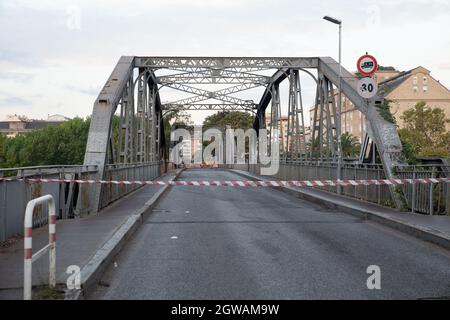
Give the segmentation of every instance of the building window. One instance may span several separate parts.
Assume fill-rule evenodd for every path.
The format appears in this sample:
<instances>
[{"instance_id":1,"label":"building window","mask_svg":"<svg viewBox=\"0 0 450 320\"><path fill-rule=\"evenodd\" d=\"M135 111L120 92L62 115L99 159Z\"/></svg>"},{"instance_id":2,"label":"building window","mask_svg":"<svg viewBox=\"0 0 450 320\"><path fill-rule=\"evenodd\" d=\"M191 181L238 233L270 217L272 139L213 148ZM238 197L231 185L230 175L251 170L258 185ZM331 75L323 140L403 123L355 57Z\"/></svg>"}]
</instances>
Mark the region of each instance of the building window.
<instances>
[{"instance_id":1,"label":"building window","mask_svg":"<svg viewBox=\"0 0 450 320\"><path fill-rule=\"evenodd\" d=\"M413 92L416 93L417 93L418 89L417 86L413 86Z\"/></svg>"},{"instance_id":2,"label":"building window","mask_svg":"<svg viewBox=\"0 0 450 320\"><path fill-rule=\"evenodd\" d=\"M427 92L428 90L428 88L425 84L423 87L423 92Z\"/></svg>"},{"instance_id":3,"label":"building window","mask_svg":"<svg viewBox=\"0 0 450 320\"><path fill-rule=\"evenodd\" d=\"M413 80L413 85L417 85L417 80L418 80L416 75L415 77L414 75Z\"/></svg>"},{"instance_id":4,"label":"building window","mask_svg":"<svg viewBox=\"0 0 450 320\"><path fill-rule=\"evenodd\" d=\"M426 85L427 83L427 77L423 77L423 84Z\"/></svg>"}]
</instances>

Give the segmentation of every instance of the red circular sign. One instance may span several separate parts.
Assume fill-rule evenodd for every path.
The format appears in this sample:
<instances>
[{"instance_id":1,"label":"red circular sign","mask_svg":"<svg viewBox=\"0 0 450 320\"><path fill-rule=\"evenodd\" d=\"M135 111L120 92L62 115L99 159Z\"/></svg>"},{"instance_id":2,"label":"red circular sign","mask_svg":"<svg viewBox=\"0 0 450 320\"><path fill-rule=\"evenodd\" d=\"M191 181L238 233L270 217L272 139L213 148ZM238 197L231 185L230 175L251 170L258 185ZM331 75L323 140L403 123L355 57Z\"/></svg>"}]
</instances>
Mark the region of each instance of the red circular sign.
<instances>
[{"instance_id":1,"label":"red circular sign","mask_svg":"<svg viewBox=\"0 0 450 320\"><path fill-rule=\"evenodd\" d=\"M361 75L366 76L370 76L377 70L378 66L377 60L371 55L366 54L360 57L357 62L357 68Z\"/></svg>"}]
</instances>

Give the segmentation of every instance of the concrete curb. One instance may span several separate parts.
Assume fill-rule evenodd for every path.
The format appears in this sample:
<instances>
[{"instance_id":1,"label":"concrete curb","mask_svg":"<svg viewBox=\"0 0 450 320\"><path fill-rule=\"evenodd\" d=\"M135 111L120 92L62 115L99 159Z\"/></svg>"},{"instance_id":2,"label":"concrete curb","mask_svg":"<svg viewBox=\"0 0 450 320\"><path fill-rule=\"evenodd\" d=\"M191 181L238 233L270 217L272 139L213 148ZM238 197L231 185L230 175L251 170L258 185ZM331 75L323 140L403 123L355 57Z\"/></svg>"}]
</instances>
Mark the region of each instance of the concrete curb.
<instances>
[{"instance_id":1,"label":"concrete curb","mask_svg":"<svg viewBox=\"0 0 450 320\"><path fill-rule=\"evenodd\" d=\"M134 233L147 217L150 213L151 209L155 206L157 202L171 186L165 185L153 195L151 199L146 202L144 206L134 212L115 230L111 236L95 253L86 265L83 266L80 272L81 274L81 289L77 290L67 290L65 297L66 300L81 300L93 290L106 269L113 259L120 251L126 242ZM172 180L176 180L184 169L184 168L177 172Z\"/></svg>"},{"instance_id":2,"label":"concrete curb","mask_svg":"<svg viewBox=\"0 0 450 320\"><path fill-rule=\"evenodd\" d=\"M405 221L400 220L387 214L361 208L357 204L345 203L346 197L341 201L332 201L328 199L319 198L319 195L307 191L309 190L301 190L290 187L273 187L273 188L291 195L295 197L321 205L331 209L338 209L354 216L377 222L383 225L425 241L433 243L442 247L450 251L450 235L440 232L440 231ZM239 170L229 169L230 170L237 174L247 178L253 179L256 177ZM350 199L357 203L357 199ZM264 178L260 180L268 180Z\"/></svg>"}]
</instances>

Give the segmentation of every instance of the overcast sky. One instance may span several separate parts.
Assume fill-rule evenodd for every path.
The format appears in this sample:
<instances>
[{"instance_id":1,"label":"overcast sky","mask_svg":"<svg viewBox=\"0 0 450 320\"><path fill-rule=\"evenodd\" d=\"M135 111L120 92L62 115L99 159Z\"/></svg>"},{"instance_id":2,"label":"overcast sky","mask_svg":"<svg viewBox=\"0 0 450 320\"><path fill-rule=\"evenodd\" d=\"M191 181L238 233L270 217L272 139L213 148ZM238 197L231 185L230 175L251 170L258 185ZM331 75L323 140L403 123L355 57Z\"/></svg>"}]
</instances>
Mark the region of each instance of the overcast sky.
<instances>
[{"instance_id":1,"label":"overcast sky","mask_svg":"<svg viewBox=\"0 0 450 320\"><path fill-rule=\"evenodd\" d=\"M0 120L8 114L24 114L31 118L46 118L48 114L62 114L69 117L90 115L95 98L121 55L283 56L331 56L337 60L337 26L321 19L326 14L343 19L343 66L353 72L358 57L367 51L377 57L379 64L406 70L422 65L446 86L450 88L450 0L317 1L223 0L196 0L126 1L120 0L90 1L52 1L48 0L12 1L0 0ZM311 102L314 92L306 94L306 104ZM167 101L175 98L168 92L162 99ZM204 114L193 117L198 123Z\"/></svg>"}]
</instances>

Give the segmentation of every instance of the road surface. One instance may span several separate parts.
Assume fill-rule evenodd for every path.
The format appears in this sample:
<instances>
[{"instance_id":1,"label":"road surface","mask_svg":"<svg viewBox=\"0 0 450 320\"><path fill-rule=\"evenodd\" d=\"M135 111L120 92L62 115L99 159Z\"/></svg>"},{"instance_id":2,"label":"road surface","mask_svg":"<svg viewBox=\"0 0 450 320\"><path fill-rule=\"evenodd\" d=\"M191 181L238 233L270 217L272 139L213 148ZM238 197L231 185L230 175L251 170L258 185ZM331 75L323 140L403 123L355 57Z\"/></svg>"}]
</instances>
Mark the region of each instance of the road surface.
<instances>
[{"instance_id":1,"label":"road surface","mask_svg":"<svg viewBox=\"0 0 450 320\"><path fill-rule=\"evenodd\" d=\"M380 225L334 210L329 210L270 188L234 187L206 187L178 186L171 188L159 202L149 217L109 267L90 299L413 299L450 297L450 255L448 251ZM241 180L240 176L228 171L215 169L196 169L183 171L179 180ZM366 282L369 275L366 268L371 265L379 266L381 273L381 289L368 290Z\"/></svg>"}]
</instances>

